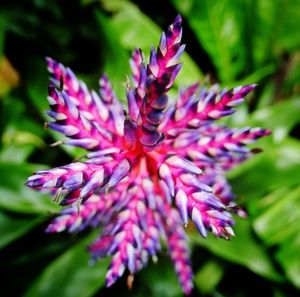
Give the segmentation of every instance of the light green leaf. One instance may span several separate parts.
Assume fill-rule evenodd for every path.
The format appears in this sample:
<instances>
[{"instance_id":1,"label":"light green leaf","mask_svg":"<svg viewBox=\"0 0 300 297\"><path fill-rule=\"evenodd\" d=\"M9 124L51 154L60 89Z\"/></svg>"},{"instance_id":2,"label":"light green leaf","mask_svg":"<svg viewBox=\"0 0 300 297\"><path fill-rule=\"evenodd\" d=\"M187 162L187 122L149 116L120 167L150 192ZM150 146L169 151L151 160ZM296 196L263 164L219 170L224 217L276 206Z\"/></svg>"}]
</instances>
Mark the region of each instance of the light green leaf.
<instances>
[{"instance_id":1,"label":"light green leaf","mask_svg":"<svg viewBox=\"0 0 300 297\"><path fill-rule=\"evenodd\" d=\"M299 232L300 218L300 188L293 190L286 188L282 188L265 197L258 202L256 208L265 210L254 220L254 227L256 231L264 240L267 244L281 244L290 237Z\"/></svg>"},{"instance_id":2,"label":"light green leaf","mask_svg":"<svg viewBox=\"0 0 300 297\"><path fill-rule=\"evenodd\" d=\"M233 87L235 87L240 85L244 85L256 83L257 84L268 76L272 74L276 69L275 65L273 64L269 64L269 65L262 67L256 70L240 80L227 83L223 86L228 88Z\"/></svg>"},{"instance_id":3,"label":"light green leaf","mask_svg":"<svg viewBox=\"0 0 300 297\"><path fill-rule=\"evenodd\" d=\"M199 291L203 293L212 293L222 278L224 274L225 270L224 267L217 262L212 260L206 262L197 273L195 276L195 283Z\"/></svg>"},{"instance_id":4,"label":"light green leaf","mask_svg":"<svg viewBox=\"0 0 300 297\"><path fill-rule=\"evenodd\" d=\"M299 114L300 112L300 97L296 97L288 100L283 100L273 105L268 106L253 113L250 120L249 124L252 126L259 126L266 127L272 130L272 135L275 142L280 142L288 136L288 134L296 124L300 122Z\"/></svg>"},{"instance_id":5,"label":"light green leaf","mask_svg":"<svg viewBox=\"0 0 300 297\"><path fill-rule=\"evenodd\" d=\"M33 172L37 170L37 166L35 166L28 164L19 164L4 162L0 162L0 207L4 209L16 212L27 213L52 213L57 211L60 207L51 201L50 195L43 195L40 193L30 189L25 186L24 184L29 176L31 176Z\"/></svg>"},{"instance_id":6,"label":"light green leaf","mask_svg":"<svg viewBox=\"0 0 300 297\"><path fill-rule=\"evenodd\" d=\"M299 187L295 189L282 188L277 191L270 194L257 203L256 207L261 210L260 214L254 222L254 227L259 236L263 239L266 244L277 245L277 250L276 257L283 268L287 277L296 287L300 288L300 260L298 256L298 253L300 246L299 227L300 223L300 189Z\"/></svg>"},{"instance_id":7,"label":"light green leaf","mask_svg":"<svg viewBox=\"0 0 300 297\"><path fill-rule=\"evenodd\" d=\"M90 236L89 238L72 247L60 256L49 265L32 285L28 289L24 296L27 297L37 296L50 297L56 296L65 297L87 297L92 296L104 285L105 274L108 264L108 260L103 260L92 266L88 264L90 256L86 249L86 245L90 242L91 238Z\"/></svg>"},{"instance_id":8,"label":"light green leaf","mask_svg":"<svg viewBox=\"0 0 300 297\"><path fill-rule=\"evenodd\" d=\"M1 141L0 160L18 163L23 163L35 148L44 148L45 144L41 138L45 132L42 126L37 125L33 119L29 117L24 102L13 96L7 95L3 101L2 108L0 112L1 122L3 123Z\"/></svg>"}]
</instances>

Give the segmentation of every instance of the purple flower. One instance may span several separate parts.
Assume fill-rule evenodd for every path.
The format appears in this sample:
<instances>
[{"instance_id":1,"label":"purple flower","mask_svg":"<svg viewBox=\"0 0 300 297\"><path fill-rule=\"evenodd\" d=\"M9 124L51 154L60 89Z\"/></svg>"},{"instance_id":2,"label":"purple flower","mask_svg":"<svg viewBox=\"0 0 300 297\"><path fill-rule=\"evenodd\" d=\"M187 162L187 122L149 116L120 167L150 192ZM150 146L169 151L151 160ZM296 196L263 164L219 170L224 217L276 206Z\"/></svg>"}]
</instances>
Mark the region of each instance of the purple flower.
<instances>
[{"instance_id":1,"label":"purple flower","mask_svg":"<svg viewBox=\"0 0 300 297\"><path fill-rule=\"evenodd\" d=\"M168 104L168 92L181 68L179 59L184 50L181 40L181 17L177 16L167 32L162 34L157 50L151 48L150 61L145 65L141 50L135 50L130 61L132 72L132 85L127 87L128 110L124 110L117 98L107 77L100 78L100 92L92 91L67 68L47 57L48 69L51 75L48 98L50 109L47 114L55 120L47 125L67 137L60 143L84 148L88 151L83 160L49 170L39 171L28 179L27 185L38 190L49 190L61 205L66 206L48 227L48 232L79 231L89 226L102 226L101 235L89 248L94 259L113 256L106 277L107 286L111 286L125 271L129 271L129 286L133 275L145 266L150 259L156 260L163 240L166 244L184 293L189 294L192 289L192 274L184 226L191 220L204 238L210 230L214 235L228 239L234 234L232 211L244 214L233 201L234 196L224 175L225 171L250 157L253 153L246 145L271 132L258 128L232 129L215 124L215 120L233 113L235 106L243 102L245 96L254 89L254 85L241 86L230 90L222 89L215 85L208 89L195 84L180 91L176 104Z\"/></svg>"}]
</instances>

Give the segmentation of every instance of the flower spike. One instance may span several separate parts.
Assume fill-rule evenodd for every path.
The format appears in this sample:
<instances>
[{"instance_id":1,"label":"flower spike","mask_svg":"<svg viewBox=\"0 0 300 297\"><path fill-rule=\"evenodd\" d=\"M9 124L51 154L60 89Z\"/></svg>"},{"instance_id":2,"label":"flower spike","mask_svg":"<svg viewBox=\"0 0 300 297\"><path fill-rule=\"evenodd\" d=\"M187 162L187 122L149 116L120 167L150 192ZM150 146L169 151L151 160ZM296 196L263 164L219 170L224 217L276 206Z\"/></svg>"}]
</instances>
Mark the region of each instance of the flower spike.
<instances>
[{"instance_id":1,"label":"flower spike","mask_svg":"<svg viewBox=\"0 0 300 297\"><path fill-rule=\"evenodd\" d=\"M103 75L99 81L99 92L91 90L68 68L50 58L46 58L50 76L48 100L50 109L46 114L54 120L46 126L64 135L64 139L56 143L84 148L88 153L78 161L52 169L38 171L28 179L26 185L40 191L49 191L64 208L48 227L47 232L78 232L88 227L101 227L101 234L88 248L94 260L110 256L111 262L106 275L106 286L112 286L124 273L128 274L128 287L132 286L134 274L146 266L149 260L157 261L161 248L161 240L165 242L184 294L190 294L193 288L191 263L184 226L192 222L202 237L206 238L211 231L217 237L229 239L234 235L234 225L233 212L244 217L245 213L234 201L234 195L224 173L253 155L258 149L249 149L247 145L269 134L269 130L254 128L232 129L215 123L215 121L234 112L234 107L242 103L246 95L256 87L251 85L221 90L217 85L207 88L197 83L180 90L176 104L168 104L168 92L181 68L180 57L186 48L181 43L182 32L181 17L177 16L166 32L162 33L158 47L151 50L148 64L139 48L134 50L130 62L132 77L126 88L127 108L123 108L115 94L107 76Z\"/></svg>"}]
</instances>

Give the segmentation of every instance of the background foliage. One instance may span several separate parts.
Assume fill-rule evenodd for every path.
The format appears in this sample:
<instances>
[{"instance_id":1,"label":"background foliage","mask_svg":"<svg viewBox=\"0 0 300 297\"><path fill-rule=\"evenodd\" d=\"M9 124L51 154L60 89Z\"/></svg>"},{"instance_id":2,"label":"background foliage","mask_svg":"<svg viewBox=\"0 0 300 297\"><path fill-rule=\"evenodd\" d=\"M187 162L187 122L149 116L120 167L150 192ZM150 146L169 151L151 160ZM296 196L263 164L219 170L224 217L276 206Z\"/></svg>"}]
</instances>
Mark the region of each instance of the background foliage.
<instances>
[{"instance_id":1,"label":"background foliage","mask_svg":"<svg viewBox=\"0 0 300 297\"><path fill-rule=\"evenodd\" d=\"M162 254L157 265L152 264L137 276L132 291L127 291L125 278L111 289L103 288L107 260L88 266L89 256L85 249L87 239L94 236L92 229L82 234L64 234L48 235L43 232L46 225L59 208L49 198L24 187L24 180L37 168L64 164L72 160L79 152L60 147L50 149L48 145L60 137L43 129L48 80L44 59L48 55L69 66L92 87L96 87L101 72L105 71L112 80L119 96L124 99L124 83L129 72L128 58L133 47L141 47L147 54L151 45L157 44L161 29L166 27L178 12L184 16L184 41L187 45L187 52L182 59L184 66L175 87L198 81L208 80L230 86L246 83L258 83L257 90L231 119L227 120L228 124L237 126L256 125L272 129L274 134L258 144L264 151L228 175L240 202L249 212L249 219L237 219L236 236L230 243L216 238L202 239L193 229L189 230L193 255L193 269L195 273L195 289L192 296L212 296L219 297L252 296L258 292L266 297L300 296L300 184L300 33L300 0L201 0L129 1L123 0L81 1L12 0L0 5L0 235L0 270L1 296L60 296L64 297L113 296L156 296L172 297L182 296L174 273L166 255Z\"/></svg>"}]
</instances>

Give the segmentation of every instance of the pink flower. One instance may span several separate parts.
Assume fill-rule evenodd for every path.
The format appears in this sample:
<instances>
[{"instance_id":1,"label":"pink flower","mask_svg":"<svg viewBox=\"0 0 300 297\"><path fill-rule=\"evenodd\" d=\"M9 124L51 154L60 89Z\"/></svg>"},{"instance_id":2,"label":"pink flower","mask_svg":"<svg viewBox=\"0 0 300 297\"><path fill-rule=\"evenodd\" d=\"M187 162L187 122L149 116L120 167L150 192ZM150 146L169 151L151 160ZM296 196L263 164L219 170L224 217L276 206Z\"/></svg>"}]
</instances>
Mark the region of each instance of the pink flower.
<instances>
[{"instance_id":1,"label":"pink flower","mask_svg":"<svg viewBox=\"0 0 300 297\"><path fill-rule=\"evenodd\" d=\"M144 267L150 258L157 259L157 254L161 249L161 240L165 241L184 293L189 294L192 289L192 274L184 226L191 220L204 238L209 230L216 236L228 239L234 234L232 228L234 223L231 212L242 213L233 201L234 196L223 172L253 155L246 145L271 132L257 128L232 129L214 124L215 120L233 113L235 106L243 102L244 98L255 86L249 85L221 91L216 85L208 89L195 84L180 91L177 102L168 105L168 92L181 68L179 59L184 50L181 40L181 17L177 16L167 32L162 34L157 50L152 49L149 64L145 64L141 50L135 50L130 61L132 72L132 85L127 88L128 110L124 110L116 97L106 76L100 78L100 92L90 91L82 81L78 80L71 70L47 57L48 69L51 74L48 99L51 109L47 114L55 120L47 125L67 137L61 143L84 148L88 151L83 161L44 171L38 171L28 179L27 185L38 190L48 189L62 205L67 206L48 228L48 232L79 231L88 226L103 226L101 235L89 248L94 258L113 256L106 277L107 286L111 286L127 269L131 276Z\"/></svg>"}]
</instances>

